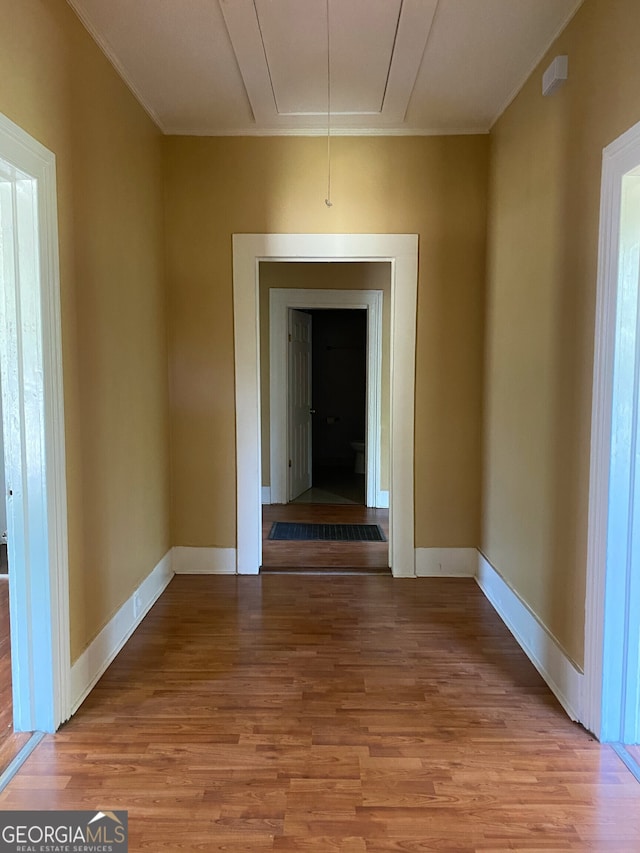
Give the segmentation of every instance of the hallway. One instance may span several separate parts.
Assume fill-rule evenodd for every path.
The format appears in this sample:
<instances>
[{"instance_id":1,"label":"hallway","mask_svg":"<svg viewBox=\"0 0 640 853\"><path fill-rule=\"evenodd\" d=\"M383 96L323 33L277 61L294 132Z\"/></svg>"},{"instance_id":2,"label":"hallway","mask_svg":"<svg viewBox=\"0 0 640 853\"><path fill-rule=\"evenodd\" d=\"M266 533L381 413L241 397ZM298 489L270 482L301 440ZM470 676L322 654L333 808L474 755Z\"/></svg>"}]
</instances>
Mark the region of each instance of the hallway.
<instances>
[{"instance_id":1,"label":"hallway","mask_svg":"<svg viewBox=\"0 0 640 853\"><path fill-rule=\"evenodd\" d=\"M74 718L56 736L47 735L0 797L1 809L129 809L130 850L253 853L260 851L342 853L537 851L636 853L640 848L640 787L611 748L601 746L567 717L472 580L271 575L265 576L176 576Z\"/></svg>"}]
</instances>

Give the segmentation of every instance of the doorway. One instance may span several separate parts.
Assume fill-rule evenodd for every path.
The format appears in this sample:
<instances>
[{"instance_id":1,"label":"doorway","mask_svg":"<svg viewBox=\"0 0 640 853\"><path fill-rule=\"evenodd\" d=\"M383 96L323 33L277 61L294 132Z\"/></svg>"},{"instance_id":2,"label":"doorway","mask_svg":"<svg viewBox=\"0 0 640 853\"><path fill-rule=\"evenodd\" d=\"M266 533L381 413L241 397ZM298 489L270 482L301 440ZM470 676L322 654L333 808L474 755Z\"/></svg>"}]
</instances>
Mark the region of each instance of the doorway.
<instances>
[{"instance_id":1,"label":"doorway","mask_svg":"<svg viewBox=\"0 0 640 853\"><path fill-rule=\"evenodd\" d=\"M16 732L54 732L69 715L68 687L70 670L68 596L67 515L58 249L55 156L6 117L0 114L0 380L3 412L2 425L6 486L1 500L6 501L13 722Z\"/></svg>"},{"instance_id":2,"label":"doorway","mask_svg":"<svg viewBox=\"0 0 640 853\"><path fill-rule=\"evenodd\" d=\"M389 508L389 443L390 325L390 270L388 264L377 264L374 276L368 264L339 264L346 284L377 282L379 290L281 287L286 270L296 281L300 264L261 264L261 326L264 338L261 348L261 358L263 481L270 484L267 490L263 490L263 503L284 504L292 498L289 459L293 462L290 445L289 392L290 323L292 310L307 312L310 323L313 310L366 311L366 369L365 430L349 440L355 441L363 437L365 445L362 460L365 470L365 502L368 507ZM309 273L327 283L327 265L308 263ZM311 452L311 424L318 415L310 415L311 404L307 402L306 415L310 433L309 448ZM309 478L311 474L311 457L309 457ZM330 277L337 275L330 269Z\"/></svg>"},{"instance_id":3,"label":"doorway","mask_svg":"<svg viewBox=\"0 0 640 853\"><path fill-rule=\"evenodd\" d=\"M603 159L599 259L595 341L588 552L587 557L587 597L585 643L585 723L603 742L619 743L622 757L633 766L640 779L640 753L630 746L640 743L640 470L637 465L640 435L640 123L605 149Z\"/></svg>"},{"instance_id":4,"label":"doorway","mask_svg":"<svg viewBox=\"0 0 640 853\"><path fill-rule=\"evenodd\" d=\"M365 505L366 491L365 441L367 412L366 401L367 373L367 312L363 309L312 309L306 312L311 322L311 485L307 490L290 499L298 503L346 505Z\"/></svg>"},{"instance_id":5,"label":"doorway","mask_svg":"<svg viewBox=\"0 0 640 853\"><path fill-rule=\"evenodd\" d=\"M306 262L328 261L389 263L391 269L390 342L390 476L389 558L394 577L415 577L414 513L414 432L416 307L418 264L418 235L375 234L233 234L234 353L236 405L236 488L237 530L236 572L243 574L257 574L262 561L262 512L260 476L261 472L259 290L261 261Z\"/></svg>"},{"instance_id":6,"label":"doorway","mask_svg":"<svg viewBox=\"0 0 640 853\"><path fill-rule=\"evenodd\" d=\"M295 289L281 288L260 289L269 307L271 415L271 451L279 447L287 450L284 460L278 452L270 454L275 465L285 463L280 471L271 467L271 483L284 482L287 491L263 507L263 540L261 572L288 571L359 573L389 573L388 532L388 510L365 506L365 439L368 424L375 437L369 461L373 474L372 485L378 481L382 448L380 439L382 407L380 403L383 374L388 376L388 365L382 365L382 315L384 291ZM369 525L383 532L383 541L273 541L273 530L282 523L296 525L347 525ZM366 278L368 271L350 263L346 271L348 283L357 284L358 273ZM270 269L272 279L289 272L301 276L300 268ZM325 273L334 283L340 274L310 265L320 277ZM372 364L372 406L368 407L368 364ZM375 307L371 314L365 306L370 301ZM385 275L382 265L375 273ZM372 329L370 348L368 329Z\"/></svg>"}]
</instances>

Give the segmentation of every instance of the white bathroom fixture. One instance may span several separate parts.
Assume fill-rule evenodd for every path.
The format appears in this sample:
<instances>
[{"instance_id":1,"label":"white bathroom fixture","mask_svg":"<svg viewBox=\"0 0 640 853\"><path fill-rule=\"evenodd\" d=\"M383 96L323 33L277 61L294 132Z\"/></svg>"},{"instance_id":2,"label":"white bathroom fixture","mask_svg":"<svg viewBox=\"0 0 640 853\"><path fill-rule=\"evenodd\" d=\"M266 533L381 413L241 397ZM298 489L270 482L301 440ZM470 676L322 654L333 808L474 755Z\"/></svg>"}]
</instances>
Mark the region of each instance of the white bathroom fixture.
<instances>
[{"instance_id":1,"label":"white bathroom fixture","mask_svg":"<svg viewBox=\"0 0 640 853\"><path fill-rule=\"evenodd\" d=\"M355 440L349 443L351 447L355 452L354 473L361 474L365 474L365 440Z\"/></svg>"}]
</instances>

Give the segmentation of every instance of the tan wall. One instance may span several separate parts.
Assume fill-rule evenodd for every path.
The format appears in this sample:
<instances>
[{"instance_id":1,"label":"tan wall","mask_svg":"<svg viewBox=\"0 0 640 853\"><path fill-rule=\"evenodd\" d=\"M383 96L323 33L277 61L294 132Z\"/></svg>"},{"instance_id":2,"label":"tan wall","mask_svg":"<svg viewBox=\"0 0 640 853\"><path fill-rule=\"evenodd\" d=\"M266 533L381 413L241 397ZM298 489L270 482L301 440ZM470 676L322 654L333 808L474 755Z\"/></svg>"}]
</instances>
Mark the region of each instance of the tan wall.
<instances>
[{"instance_id":1,"label":"tan wall","mask_svg":"<svg viewBox=\"0 0 640 853\"><path fill-rule=\"evenodd\" d=\"M168 261L170 304L170 375L172 406L172 536L175 545L234 547L236 543L235 492L235 451L231 234L236 233L291 232L304 233L419 233L420 259L417 329L416 429L416 541L419 546L475 546L479 538L480 454L488 137L336 138L333 145L333 208L325 207L326 141L316 138L173 138L165 139Z\"/></svg>"},{"instance_id":2,"label":"tan wall","mask_svg":"<svg viewBox=\"0 0 640 853\"><path fill-rule=\"evenodd\" d=\"M0 0L0 18L6 23L0 30L0 110L56 154L57 164L69 520L71 644L73 661L169 548L168 413L163 243L162 166L160 135L63 0Z\"/></svg>"},{"instance_id":3,"label":"tan wall","mask_svg":"<svg viewBox=\"0 0 640 853\"><path fill-rule=\"evenodd\" d=\"M344 290L383 290L382 346L380 488L387 491L389 481L390 361L390 311L391 271L389 263L353 263L268 262L260 264L260 356L261 378L262 486L270 486L270 415L269 332L270 328L269 291L273 288Z\"/></svg>"},{"instance_id":4,"label":"tan wall","mask_svg":"<svg viewBox=\"0 0 640 853\"><path fill-rule=\"evenodd\" d=\"M584 650L584 613L591 398L601 162L602 148L640 119L640 17L637 0L587 0L492 132L488 288L482 549L493 564L558 639L571 658L582 666ZM541 75L554 55L569 55L569 81L550 99L541 96Z\"/></svg>"}]
</instances>

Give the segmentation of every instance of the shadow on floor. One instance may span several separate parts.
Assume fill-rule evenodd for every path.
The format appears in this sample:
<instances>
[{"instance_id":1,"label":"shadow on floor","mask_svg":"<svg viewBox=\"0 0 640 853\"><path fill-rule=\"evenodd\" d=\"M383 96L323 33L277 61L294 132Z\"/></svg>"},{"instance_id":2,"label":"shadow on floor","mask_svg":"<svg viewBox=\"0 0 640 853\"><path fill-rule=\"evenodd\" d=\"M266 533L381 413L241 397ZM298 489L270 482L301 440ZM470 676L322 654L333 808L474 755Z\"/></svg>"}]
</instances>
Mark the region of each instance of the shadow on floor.
<instances>
[{"instance_id":1,"label":"shadow on floor","mask_svg":"<svg viewBox=\"0 0 640 853\"><path fill-rule=\"evenodd\" d=\"M313 484L311 488L299 496L290 503L347 504L365 505L365 476L361 474L356 474L351 468L314 466L313 471Z\"/></svg>"}]
</instances>

